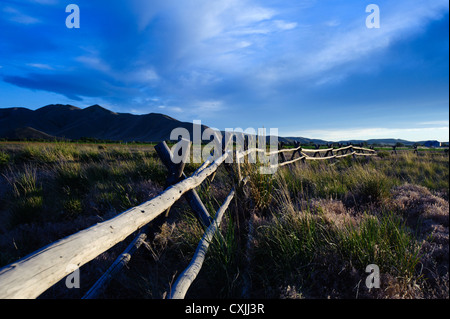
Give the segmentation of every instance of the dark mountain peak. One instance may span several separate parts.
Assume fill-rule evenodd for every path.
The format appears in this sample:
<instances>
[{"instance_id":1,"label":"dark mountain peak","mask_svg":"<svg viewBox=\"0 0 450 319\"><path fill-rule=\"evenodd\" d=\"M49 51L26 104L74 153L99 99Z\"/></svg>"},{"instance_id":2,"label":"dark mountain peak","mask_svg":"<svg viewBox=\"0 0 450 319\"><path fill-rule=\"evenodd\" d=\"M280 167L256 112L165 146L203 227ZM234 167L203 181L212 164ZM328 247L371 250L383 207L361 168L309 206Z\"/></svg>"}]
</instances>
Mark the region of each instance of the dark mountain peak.
<instances>
[{"instance_id":1,"label":"dark mountain peak","mask_svg":"<svg viewBox=\"0 0 450 319\"><path fill-rule=\"evenodd\" d=\"M45 106L38 109L35 111L46 111L65 110L70 110L68 111L75 110L79 110L81 109L75 106L66 104L67 105L59 104L51 104L46 106Z\"/></svg>"},{"instance_id":2,"label":"dark mountain peak","mask_svg":"<svg viewBox=\"0 0 450 319\"><path fill-rule=\"evenodd\" d=\"M182 127L188 130L192 136L194 127L193 123L183 122L161 113L152 113L140 115L125 113L115 113L97 104L82 109L71 105L51 104L34 111L24 108L0 108L0 137L48 139L62 138L71 139L78 139L82 137L88 137L109 140L157 142L169 139L173 129ZM372 144L394 145L399 142L409 146L415 143L424 144L426 142L413 142L397 139L376 139L364 141L357 140L341 141L352 143L364 142ZM327 144L328 142L323 140L298 137L279 137L280 141L287 143L299 142L303 144ZM438 145L436 141L429 141L431 146ZM202 131L208 126L202 125Z\"/></svg>"},{"instance_id":3,"label":"dark mountain peak","mask_svg":"<svg viewBox=\"0 0 450 319\"><path fill-rule=\"evenodd\" d=\"M87 112L93 114L113 114L117 115L117 113L111 111L97 104L90 106L82 110L85 112Z\"/></svg>"},{"instance_id":4,"label":"dark mountain peak","mask_svg":"<svg viewBox=\"0 0 450 319\"><path fill-rule=\"evenodd\" d=\"M167 115L160 113L150 113L146 115L147 117L154 118L160 118L167 119L167 120L179 122L179 120L177 120Z\"/></svg>"}]
</instances>

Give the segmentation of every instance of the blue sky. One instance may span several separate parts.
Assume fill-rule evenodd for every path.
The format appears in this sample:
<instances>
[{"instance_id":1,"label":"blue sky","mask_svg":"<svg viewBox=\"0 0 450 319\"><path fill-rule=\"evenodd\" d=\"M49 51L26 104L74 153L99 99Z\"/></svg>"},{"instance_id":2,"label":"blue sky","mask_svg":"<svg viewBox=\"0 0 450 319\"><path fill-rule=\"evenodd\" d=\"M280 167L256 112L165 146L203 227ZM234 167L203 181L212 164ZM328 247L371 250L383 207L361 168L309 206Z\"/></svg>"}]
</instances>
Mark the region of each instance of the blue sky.
<instances>
[{"instance_id":1,"label":"blue sky","mask_svg":"<svg viewBox=\"0 0 450 319\"><path fill-rule=\"evenodd\" d=\"M114 111L141 114L153 112L163 113L184 121L201 120L204 124L221 129L230 128L278 128L280 135L338 140L356 138L402 138L416 141L430 139L449 140L449 5L447 0L373 0L369 1L353 0L136 0L120 1L89 0L0 0L0 107L24 107L35 109L48 104L71 104L82 108L96 103ZM65 7L72 2L80 7L80 29L67 29ZM365 8L372 2L380 7L380 29L367 29Z\"/></svg>"}]
</instances>

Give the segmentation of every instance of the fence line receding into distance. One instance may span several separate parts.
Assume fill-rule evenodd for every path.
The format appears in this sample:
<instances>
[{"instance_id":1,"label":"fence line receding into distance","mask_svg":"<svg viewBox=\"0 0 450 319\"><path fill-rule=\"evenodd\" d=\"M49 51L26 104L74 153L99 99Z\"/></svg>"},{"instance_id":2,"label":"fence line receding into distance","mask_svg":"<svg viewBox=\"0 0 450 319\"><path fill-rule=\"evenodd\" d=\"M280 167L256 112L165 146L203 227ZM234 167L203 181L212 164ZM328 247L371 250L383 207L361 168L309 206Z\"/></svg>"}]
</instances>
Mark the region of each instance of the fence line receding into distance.
<instances>
[{"instance_id":1,"label":"fence line receding into distance","mask_svg":"<svg viewBox=\"0 0 450 319\"><path fill-rule=\"evenodd\" d=\"M195 253L191 263L186 270L182 272L169 294L169 298L183 298L195 278L199 272L205 257L209 244L219 228L221 220L235 194L235 188L232 189L213 220L194 189L199 186L209 177L215 174L217 170L229 156L233 156L233 151L227 151L214 160L211 156L189 178L183 173L184 163L176 164L171 163L172 154L164 141L155 147L161 160L168 169L169 175L167 181L170 186L157 196L110 219L57 241L15 262L0 269L0 299L13 299L36 298L59 281L74 272L74 266L78 268L89 262L139 230L139 234L106 272L88 292L83 298L96 298L113 275L129 261L132 253L138 249L141 244L146 242L143 230L154 219L170 209L174 203L184 196L206 230ZM236 154L238 186L243 186L249 177L241 177L240 165L243 161L244 157L257 152L264 152L266 156L278 154L282 161L270 167L275 168L301 161L338 159L349 156L373 156L377 153L373 150L350 145L337 149L319 149L313 150L301 148L298 143L294 149L282 149L270 153L264 149L254 148L246 150ZM291 158L287 161L285 153L292 152ZM188 143L190 148L190 141L183 140L178 143Z\"/></svg>"}]
</instances>

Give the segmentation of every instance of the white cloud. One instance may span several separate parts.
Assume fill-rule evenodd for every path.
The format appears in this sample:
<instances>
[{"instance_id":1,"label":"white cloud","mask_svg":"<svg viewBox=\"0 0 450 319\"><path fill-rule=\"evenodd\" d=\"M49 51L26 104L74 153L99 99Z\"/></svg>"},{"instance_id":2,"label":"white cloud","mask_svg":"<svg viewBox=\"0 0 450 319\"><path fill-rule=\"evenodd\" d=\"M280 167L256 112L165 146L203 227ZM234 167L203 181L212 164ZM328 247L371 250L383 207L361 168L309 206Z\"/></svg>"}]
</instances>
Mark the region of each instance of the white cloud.
<instances>
[{"instance_id":1,"label":"white cloud","mask_svg":"<svg viewBox=\"0 0 450 319\"><path fill-rule=\"evenodd\" d=\"M59 3L59 1L57 0L31 0L31 1L39 4L48 5L54 5Z\"/></svg>"},{"instance_id":2,"label":"white cloud","mask_svg":"<svg viewBox=\"0 0 450 319\"><path fill-rule=\"evenodd\" d=\"M201 101L193 103L197 106L197 110L204 111L219 111L223 109L223 102L221 101L213 100L210 100L206 101Z\"/></svg>"},{"instance_id":3,"label":"white cloud","mask_svg":"<svg viewBox=\"0 0 450 319\"><path fill-rule=\"evenodd\" d=\"M85 56L80 56L75 59L77 61L82 63L88 67L93 69L96 70L104 72L110 72L111 68L106 62L95 56L91 56L83 55Z\"/></svg>"},{"instance_id":4,"label":"white cloud","mask_svg":"<svg viewBox=\"0 0 450 319\"><path fill-rule=\"evenodd\" d=\"M448 1L414 1L417 3L408 3L408 6L402 5L384 10L382 16L382 20L380 29L368 29L364 27L356 27L351 23L351 29L341 33L325 42L322 49L310 55L306 64L312 67L305 71L313 73L321 73L335 67L349 62L356 61L385 49L398 40L410 36L423 30L423 26L430 21L442 16L448 6Z\"/></svg>"},{"instance_id":5,"label":"white cloud","mask_svg":"<svg viewBox=\"0 0 450 319\"><path fill-rule=\"evenodd\" d=\"M76 57L75 60L94 70L102 72L108 75L117 80L121 80L126 79L126 81L135 83L144 84L149 84L160 79L157 73L154 68L147 66L142 66L134 68L130 65L126 71L121 70L117 70L113 68L104 60L99 57L97 52L91 52L91 54Z\"/></svg>"},{"instance_id":6,"label":"white cloud","mask_svg":"<svg viewBox=\"0 0 450 319\"><path fill-rule=\"evenodd\" d=\"M196 0L181 3L175 0L154 1L150 2L143 0L136 0L132 2L140 30L145 30L157 16L164 16L171 21L169 34L173 35L173 39L166 39L170 45L170 55L178 61L172 61L173 64L187 66L207 67L210 69L221 70L224 62L223 56L227 55L233 59L239 60L243 50L254 44L258 39L252 38L253 34L267 35L271 33L291 30L297 27L297 22L288 21L278 18L279 13L275 9L264 6L253 0L224 0L220 1ZM227 64L231 61L227 60Z\"/></svg>"},{"instance_id":7,"label":"white cloud","mask_svg":"<svg viewBox=\"0 0 450 319\"><path fill-rule=\"evenodd\" d=\"M176 113L182 113L183 111L184 110L180 107L169 107L169 110Z\"/></svg>"},{"instance_id":8,"label":"white cloud","mask_svg":"<svg viewBox=\"0 0 450 319\"><path fill-rule=\"evenodd\" d=\"M188 103L187 102L188 106L183 110L183 114L184 113L190 117L207 118L212 118L218 116L224 112L226 108L224 102L219 100L204 100L200 101L195 101Z\"/></svg>"},{"instance_id":9,"label":"white cloud","mask_svg":"<svg viewBox=\"0 0 450 319\"><path fill-rule=\"evenodd\" d=\"M153 68L149 67L144 67L144 68L129 72L129 73L126 77L128 80L133 81L140 83L147 83L159 80L160 79L157 73Z\"/></svg>"},{"instance_id":10,"label":"white cloud","mask_svg":"<svg viewBox=\"0 0 450 319\"><path fill-rule=\"evenodd\" d=\"M160 105L157 107L167 113L169 112L174 113L183 113L184 111L181 107L175 106L170 106Z\"/></svg>"},{"instance_id":11,"label":"white cloud","mask_svg":"<svg viewBox=\"0 0 450 319\"><path fill-rule=\"evenodd\" d=\"M445 125L449 126L449 120L438 120L434 121L429 121L417 123L420 125L439 125L437 126Z\"/></svg>"},{"instance_id":12,"label":"white cloud","mask_svg":"<svg viewBox=\"0 0 450 319\"><path fill-rule=\"evenodd\" d=\"M281 47L282 51L270 61L264 64L264 68L255 71L255 75L268 85L284 80L293 81L301 80L314 85L321 85L338 82L344 79L352 73L359 72L365 67L360 65L366 60L366 67L373 67L373 60L369 60L371 56L375 56L399 41L415 36L425 30L426 25L432 21L440 19L448 10L448 1L444 0L429 1L414 0L406 2L392 2L381 4L381 29L368 29L365 25L366 14L363 9L358 15L352 14L345 21L330 20L324 23L322 22L313 28L296 28L295 35L290 38L294 43L284 42ZM320 24L327 27L321 29ZM269 75L266 70L270 70Z\"/></svg>"},{"instance_id":13,"label":"white cloud","mask_svg":"<svg viewBox=\"0 0 450 319\"><path fill-rule=\"evenodd\" d=\"M281 134L283 136L297 136L320 139L331 141L336 141L356 139L366 140L369 139L392 138L406 139L412 141L419 141L436 139L442 141L447 141L449 134L449 126L440 126L442 127L422 128L424 127L404 128L385 128L381 127L373 128L335 129L318 129L289 132Z\"/></svg>"},{"instance_id":14,"label":"white cloud","mask_svg":"<svg viewBox=\"0 0 450 319\"><path fill-rule=\"evenodd\" d=\"M42 22L38 19L32 16L26 14L12 7L8 7L3 8L3 12L7 14L8 20L21 24L29 25L34 24L36 24Z\"/></svg>"},{"instance_id":15,"label":"white cloud","mask_svg":"<svg viewBox=\"0 0 450 319\"><path fill-rule=\"evenodd\" d=\"M336 27L342 24L341 23L339 20L334 19L332 20L326 21L324 24L329 27Z\"/></svg>"},{"instance_id":16,"label":"white cloud","mask_svg":"<svg viewBox=\"0 0 450 319\"><path fill-rule=\"evenodd\" d=\"M54 70L54 68L47 64L35 63L28 63L30 64L26 64L29 66L40 69L45 70Z\"/></svg>"},{"instance_id":17,"label":"white cloud","mask_svg":"<svg viewBox=\"0 0 450 319\"><path fill-rule=\"evenodd\" d=\"M280 30L291 30L297 27L297 23L295 22L288 22L281 20L275 20L274 23L275 27Z\"/></svg>"},{"instance_id":18,"label":"white cloud","mask_svg":"<svg viewBox=\"0 0 450 319\"><path fill-rule=\"evenodd\" d=\"M384 2L380 4L382 17L380 29L367 29L365 25L366 12L363 7L343 13L340 5L336 4L328 9L333 13L327 20L307 17L311 10L317 10L320 4L316 1L304 1L305 5L300 8L285 8L283 4L269 4L248 0L226 0L222 1L196 0L181 3L175 0L156 1L134 0L133 4L140 30L145 30L157 16L171 21L168 34L174 38L167 38L163 48L168 51L164 66L181 81L173 85L179 93L184 88L200 88L231 79L251 84L260 92L266 92L289 82L302 83L308 86L323 86L341 82L356 72L367 72L367 65L374 70L378 70L376 63L369 58L377 55L404 38L412 37L423 31L429 22L440 18L448 9L448 2L442 0L430 1L416 0L396 2ZM202 73L203 80L194 75Z\"/></svg>"}]
</instances>

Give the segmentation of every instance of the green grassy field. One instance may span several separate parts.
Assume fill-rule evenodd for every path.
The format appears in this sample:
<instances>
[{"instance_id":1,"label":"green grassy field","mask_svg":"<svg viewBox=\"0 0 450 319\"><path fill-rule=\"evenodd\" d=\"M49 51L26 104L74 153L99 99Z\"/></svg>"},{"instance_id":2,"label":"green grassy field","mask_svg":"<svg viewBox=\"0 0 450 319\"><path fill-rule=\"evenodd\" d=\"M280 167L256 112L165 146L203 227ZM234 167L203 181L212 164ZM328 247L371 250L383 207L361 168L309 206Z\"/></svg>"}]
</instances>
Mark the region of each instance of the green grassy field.
<instances>
[{"instance_id":1,"label":"green grassy field","mask_svg":"<svg viewBox=\"0 0 450 319\"><path fill-rule=\"evenodd\" d=\"M447 154L400 152L396 155L382 149L376 158L355 160L347 158L332 162L308 162L282 168L274 175L259 175L254 164L244 164L243 173L250 175L250 182L239 191L229 209L221 228L222 236L216 237L210 248L205 265L186 297L197 298L238 298L243 296L257 298L448 298L448 269L449 159ZM4 266L54 241L112 217L155 196L164 189L167 172L157 156L152 145L46 143L0 142L0 266ZM203 233L202 229L185 201L181 200L174 205L168 217L160 216L152 225L146 247L140 249L129 265L113 282L103 298L164 298L177 276L188 264ZM82 288L75 291L66 289L62 283L43 294L47 298L78 298L84 294L127 244L125 241L81 268ZM207 181L197 191L211 214L217 210L233 184L226 168L221 167L213 181ZM365 285L365 267L370 264L377 264L381 272L381 288L368 290ZM185 170L188 175L195 170L198 164L188 164Z\"/></svg>"}]
</instances>

